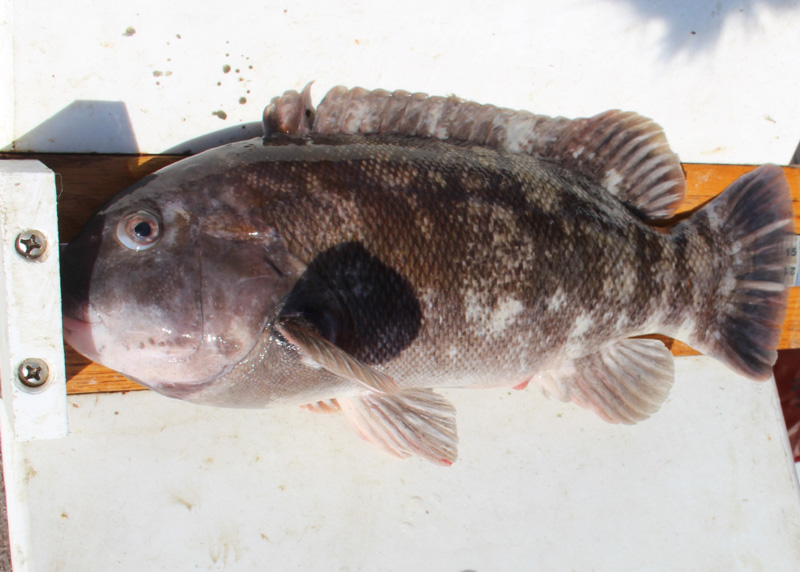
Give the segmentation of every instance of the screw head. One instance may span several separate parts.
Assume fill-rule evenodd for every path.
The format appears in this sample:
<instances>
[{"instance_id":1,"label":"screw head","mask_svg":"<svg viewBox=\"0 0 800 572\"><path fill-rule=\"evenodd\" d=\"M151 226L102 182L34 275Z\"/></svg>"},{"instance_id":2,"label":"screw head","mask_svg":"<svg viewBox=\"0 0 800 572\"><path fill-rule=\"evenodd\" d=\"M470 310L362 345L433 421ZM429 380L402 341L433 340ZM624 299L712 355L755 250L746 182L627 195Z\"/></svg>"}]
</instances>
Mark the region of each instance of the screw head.
<instances>
[{"instance_id":1,"label":"screw head","mask_svg":"<svg viewBox=\"0 0 800 572\"><path fill-rule=\"evenodd\" d=\"M30 260L35 260L41 257L45 252L47 244L45 237L40 231L30 230L25 230L17 235L15 243L16 249L20 255Z\"/></svg>"},{"instance_id":2,"label":"screw head","mask_svg":"<svg viewBox=\"0 0 800 572\"><path fill-rule=\"evenodd\" d=\"M27 387L32 388L38 388L44 385L47 381L49 377L49 368L47 364L44 360L37 358L28 358L21 362L17 372L20 382Z\"/></svg>"}]
</instances>

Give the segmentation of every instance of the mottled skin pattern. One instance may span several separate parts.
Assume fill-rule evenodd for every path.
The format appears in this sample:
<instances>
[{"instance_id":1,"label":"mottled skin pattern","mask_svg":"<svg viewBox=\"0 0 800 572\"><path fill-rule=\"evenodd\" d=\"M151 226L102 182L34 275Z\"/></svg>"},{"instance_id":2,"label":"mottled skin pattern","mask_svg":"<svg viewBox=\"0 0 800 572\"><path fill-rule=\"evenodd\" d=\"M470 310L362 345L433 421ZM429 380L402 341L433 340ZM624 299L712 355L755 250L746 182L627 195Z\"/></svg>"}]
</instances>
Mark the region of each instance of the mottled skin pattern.
<instances>
[{"instance_id":1,"label":"mottled skin pattern","mask_svg":"<svg viewBox=\"0 0 800 572\"><path fill-rule=\"evenodd\" d=\"M551 118L459 100L398 91L333 88L314 112L308 87L301 93L288 92L265 109L265 138L220 147L165 167L109 200L61 254L64 339L82 354L170 396L204 404L235 407L306 404L311 411L342 411L359 435L396 457L416 456L445 466L458 459L455 408L432 388L537 385L545 395L577 404L614 423L636 423L658 411L675 379L672 355L660 341L635 337L656 332L680 339L756 381L770 377L787 303L784 273L788 258L783 242L794 233L790 189L781 168L764 164L739 178L692 217L667 231L647 224L671 217L686 193L683 172L659 125L637 114L614 110L579 119Z\"/></svg>"},{"instance_id":2,"label":"mottled skin pattern","mask_svg":"<svg viewBox=\"0 0 800 572\"><path fill-rule=\"evenodd\" d=\"M727 272L710 254L719 249L712 232L699 228L668 233L650 227L637 215L597 185L547 161L480 148L465 148L430 140L375 137L312 136L305 138L279 137L230 145L203 155L205 161L176 168L175 179L183 194L193 193L194 215L206 229L246 243L252 236L273 235L289 250L291 263L279 272L300 275L299 283L284 298L279 317L298 317L353 356L391 375L401 387L511 386L525 381L540 370L557 367L561 360L579 357L624 337L656 332L691 340L696 327L703 331ZM247 358L222 377L191 386L152 385L164 393L193 401L220 405L260 407L272 403L307 403L357 389L355 385L310 364L270 326ZM166 169L161 175L167 189L171 176Z\"/></svg>"}]
</instances>

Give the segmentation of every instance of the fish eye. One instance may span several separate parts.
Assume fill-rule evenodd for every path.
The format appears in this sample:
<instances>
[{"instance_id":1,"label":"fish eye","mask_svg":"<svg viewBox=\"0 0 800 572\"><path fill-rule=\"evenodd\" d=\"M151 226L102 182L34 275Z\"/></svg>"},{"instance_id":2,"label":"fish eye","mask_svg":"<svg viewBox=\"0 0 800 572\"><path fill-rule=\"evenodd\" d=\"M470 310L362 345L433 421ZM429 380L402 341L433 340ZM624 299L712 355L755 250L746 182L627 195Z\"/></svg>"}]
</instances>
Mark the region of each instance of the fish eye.
<instances>
[{"instance_id":1,"label":"fish eye","mask_svg":"<svg viewBox=\"0 0 800 572\"><path fill-rule=\"evenodd\" d=\"M160 238L161 226L157 216L147 211L138 211L127 215L120 219L117 228L117 238L124 246L132 250L137 251L144 250L150 248L156 244Z\"/></svg>"}]
</instances>

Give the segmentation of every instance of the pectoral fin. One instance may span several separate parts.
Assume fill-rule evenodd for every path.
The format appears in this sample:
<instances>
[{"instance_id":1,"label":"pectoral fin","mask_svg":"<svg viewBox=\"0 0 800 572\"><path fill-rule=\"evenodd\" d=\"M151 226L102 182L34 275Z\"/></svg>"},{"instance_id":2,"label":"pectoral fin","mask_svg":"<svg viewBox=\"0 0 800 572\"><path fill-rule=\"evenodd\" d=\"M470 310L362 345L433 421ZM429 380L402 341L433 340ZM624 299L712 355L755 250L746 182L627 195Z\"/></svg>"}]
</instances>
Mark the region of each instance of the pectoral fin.
<instances>
[{"instance_id":1,"label":"pectoral fin","mask_svg":"<svg viewBox=\"0 0 800 572\"><path fill-rule=\"evenodd\" d=\"M278 331L291 343L300 349L312 360L332 373L360 384L372 392L385 393L392 393L398 390L397 385L389 376L363 363L306 326L290 320L283 320L277 327Z\"/></svg>"},{"instance_id":2,"label":"pectoral fin","mask_svg":"<svg viewBox=\"0 0 800 572\"><path fill-rule=\"evenodd\" d=\"M457 434L454 405L429 389L411 389L392 394L363 393L351 399L338 398L339 405L352 425L364 439L376 445L393 456L403 458L415 455L437 464L450 465L457 459Z\"/></svg>"},{"instance_id":3,"label":"pectoral fin","mask_svg":"<svg viewBox=\"0 0 800 572\"><path fill-rule=\"evenodd\" d=\"M647 418L658 410L666 399L674 379L674 364L672 355L661 341L647 339L624 339L593 354L561 364L560 368L538 374L533 380L548 397L555 397L563 401L572 401L583 407L594 411L607 422L632 424Z\"/></svg>"}]
</instances>

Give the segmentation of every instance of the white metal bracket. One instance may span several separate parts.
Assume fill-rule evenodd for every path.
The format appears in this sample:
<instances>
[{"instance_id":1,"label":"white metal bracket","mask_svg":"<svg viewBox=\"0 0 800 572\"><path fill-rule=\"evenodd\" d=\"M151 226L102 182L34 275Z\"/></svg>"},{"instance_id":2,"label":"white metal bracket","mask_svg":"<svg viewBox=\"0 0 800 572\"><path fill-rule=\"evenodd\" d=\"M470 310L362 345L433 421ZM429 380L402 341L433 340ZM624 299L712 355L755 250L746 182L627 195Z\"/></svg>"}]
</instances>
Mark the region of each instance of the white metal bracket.
<instances>
[{"instance_id":1,"label":"white metal bracket","mask_svg":"<svg viewBox=\"0 0 800 572\"><path fill-rule=\"evenodd\" d=\"M22 441L67 436L66 387L61 315L61 304L55 182L55 174L37 160L7 160L0 162L0 379L3 403L16 439Z\"/></svg>"}]
</instances>

